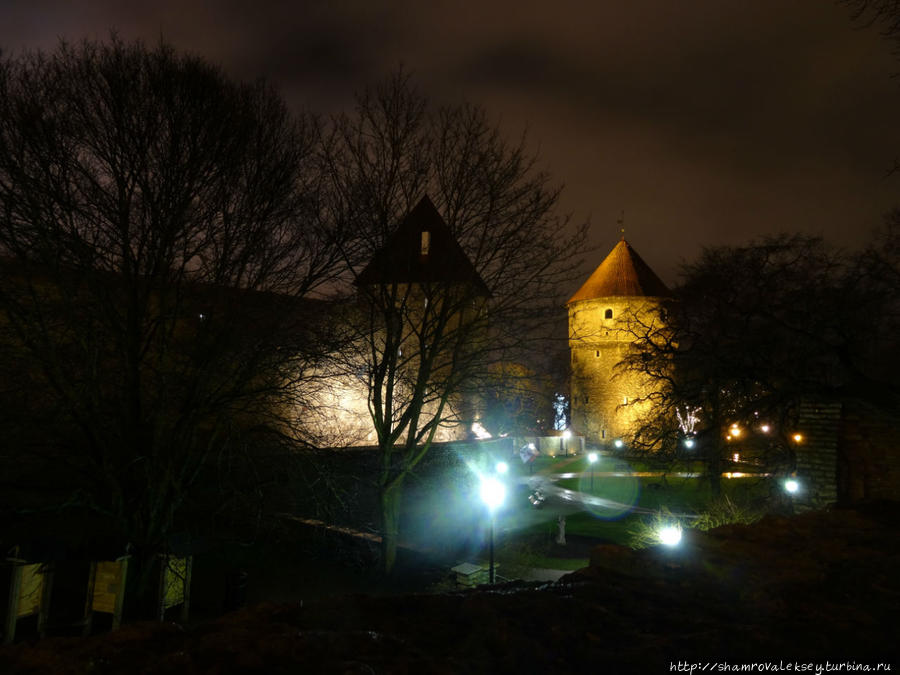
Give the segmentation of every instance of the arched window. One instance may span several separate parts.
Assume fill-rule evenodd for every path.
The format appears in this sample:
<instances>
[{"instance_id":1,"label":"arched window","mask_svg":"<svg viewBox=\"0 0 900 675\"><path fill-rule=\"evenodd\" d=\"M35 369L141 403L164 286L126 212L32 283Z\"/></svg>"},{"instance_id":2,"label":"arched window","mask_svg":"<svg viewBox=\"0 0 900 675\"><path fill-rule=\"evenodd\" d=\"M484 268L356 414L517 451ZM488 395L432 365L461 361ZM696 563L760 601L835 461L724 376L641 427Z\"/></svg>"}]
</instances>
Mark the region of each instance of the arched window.
<instances>
[{"instance_id":1,"label":"arched window","mask_svg":"<svg viewBox=\"0 0 900 675\"><path fill-rule=\"evenodd\" d=\"M604 315L605 319L609 319L613 318L613 313L612 309L606 309Z\"/></svg>"}]
</instances>

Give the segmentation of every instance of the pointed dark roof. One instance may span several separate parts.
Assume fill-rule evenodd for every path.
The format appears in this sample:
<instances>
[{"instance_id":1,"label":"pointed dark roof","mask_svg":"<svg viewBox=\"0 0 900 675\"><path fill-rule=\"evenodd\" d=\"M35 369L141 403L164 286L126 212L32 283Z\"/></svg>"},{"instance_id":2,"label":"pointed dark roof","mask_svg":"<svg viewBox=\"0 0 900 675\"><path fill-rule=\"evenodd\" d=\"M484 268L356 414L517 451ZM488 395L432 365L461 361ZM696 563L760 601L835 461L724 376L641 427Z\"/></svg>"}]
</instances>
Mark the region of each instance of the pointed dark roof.
<instances>
[{"instance_id":1,"label":"pointed dark roof","mask_svg":"<svg viewBox=\"0 0 900 675\"><path fill-rule=\"evenodd\" d=\"M629 296L664 297L670 295L670 291L653 271L623 237L577 292L569 299L567 303L604 297Z\"/></svg>"},{"instance_id":2,"label":"pointed dark roof","mask_svg":"<svg viewBox=\"0 0 900 675\"><path fill-rule=\"evenodd\" d=\"M473 284L481 295L490 295L488 288L459 244L431 200L426 195L410 212L357 278L357 285L370 285L394 283L433 283L444 282ZM428 254L422 254L422 232L429 232Z\"/></svg>"}]
</instances>

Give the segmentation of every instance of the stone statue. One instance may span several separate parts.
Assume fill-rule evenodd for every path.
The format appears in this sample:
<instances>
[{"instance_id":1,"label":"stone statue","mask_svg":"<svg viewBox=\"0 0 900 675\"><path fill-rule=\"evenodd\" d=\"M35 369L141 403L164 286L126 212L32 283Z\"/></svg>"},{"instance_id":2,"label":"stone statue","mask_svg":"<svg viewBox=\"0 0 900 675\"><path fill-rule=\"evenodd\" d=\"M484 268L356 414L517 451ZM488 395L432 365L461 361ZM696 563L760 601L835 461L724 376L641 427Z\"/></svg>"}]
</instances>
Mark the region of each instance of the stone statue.
<instances>
[{"instance_id":1,"label":"stone statue","mask_svg":"<svg viewBox=\"0 0 900 675\"><path fill-rule=\"evenodd\" d=\"M566 545L565 529L566 525L566 521L565 516L561 515L558 518L558 532L556 540L556 543L562 545Z\"/></svg>"}]
</instances>

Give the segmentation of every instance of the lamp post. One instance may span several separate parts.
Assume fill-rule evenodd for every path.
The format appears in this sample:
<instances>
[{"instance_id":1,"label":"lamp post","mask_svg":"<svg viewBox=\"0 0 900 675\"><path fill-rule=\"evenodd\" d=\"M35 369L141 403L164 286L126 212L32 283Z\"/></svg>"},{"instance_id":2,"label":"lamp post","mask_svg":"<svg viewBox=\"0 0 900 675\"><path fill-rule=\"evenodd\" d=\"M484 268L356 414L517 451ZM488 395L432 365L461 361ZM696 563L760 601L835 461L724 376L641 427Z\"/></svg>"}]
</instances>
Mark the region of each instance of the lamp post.
<instances>
[{"instance_id":1,"label":"lamp post","mask_svg":"<svg viewBox=\"0 0 900 675\"><path fill-rule=\"evenodd\" d=\"M591 482L590 489L593 494L594 487L594 464L597 460L598 456L596 452L590 452L588 456L591 472Z\"/></svg>"},{"instance_id":2,"label":"lamp post","mask_svg":"<svg viewBox=\"0 0 900 675\"><path fill-rule=\"evenodd\" d=\"M489 512L489 583L493 585L495 580L494 567L494 525L495 513L505 499L505 486L497 479L493 477L482 477L480 488L480 495Z\"/></svg>"}]
</instances>

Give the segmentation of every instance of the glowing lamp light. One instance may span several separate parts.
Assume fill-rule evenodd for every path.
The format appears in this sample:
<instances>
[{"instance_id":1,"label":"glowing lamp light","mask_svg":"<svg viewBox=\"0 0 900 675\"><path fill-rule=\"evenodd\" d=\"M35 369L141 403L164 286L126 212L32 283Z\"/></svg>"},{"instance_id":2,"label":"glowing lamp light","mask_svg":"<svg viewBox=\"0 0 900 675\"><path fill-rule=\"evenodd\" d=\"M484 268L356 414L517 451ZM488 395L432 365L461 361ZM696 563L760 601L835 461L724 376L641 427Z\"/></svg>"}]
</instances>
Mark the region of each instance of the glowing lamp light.
<instances>
[{"instance_id":1,"label":"glowing lamp light","mask_svg":"<svg viewBox=\"0 0 900 675\"><path fill-rule=\"evenodd\" d=\"M657 537L660 543L669 547L673 547L679 544L682 538L682 531L680 525L668 525L658 529L657 533Z\"/></svg>"},{"instance_id":2,"label":"glowing lamp light","mask_svg":"<svg viewBox=\"0 0 900 675\"><path fill-rule=\"evenodd\" d=\"M684 440L684 446L688 448L693 448L695 444L695 442L692 438L688 438Z\"/></svg>"},{"instance_id":3,"label":"glowing lamp light","mask_svg":"<svg viewBox=\"0 0 900 675\"><path fill-rule=\"evenodd\" d=\"M742 431L736 424L732 424L731 429L730 427L729 435L735 438L740 438Z\"/></svg>"},{"instance_id":4,"label":"glowing lamp light","mask_svg":"<svg viewBox=\"0 0 900 675\"><path fill-rule=\"evenodd\" d=\"M492 438L492 436L483 426L480 422L474 422L471 427L472 432L474 433L477 439L482 440L486 440Z\"/></svg>"},{"instance_id":5,"label":"glowing lamp light","mask_svg":"<svg viewBox=\"0 0 900 675\"><path fill-rule=\"evenodd\" d=\"M485 477L481 479L480 492L480 497L484 503L492 513L502 504L505 498L506 492L505 486L497 479L490 477Z\"/></svg>"},{"instance_id":6,"label":"glowing lamp light","mask_svg":"<svg viewBox=\"0 0 900 675\"><path fill-rule=\"evenodd\" d=\"M497 473L501 474L505 474L508 472L509 468L508 464L504 461L501 461L496 464L495 470L496 468Z\"/></svg>"},{"instance_id":7,"label":"glowing lamp light","mask_svg":"<svg viewBox=\"0 0 900 675\"><path fill-rule=\"evenodd\" d=\"M732 458L734 463L740 462L740 454L738 453L733 453L733 454Z\"/></svg>"},{"instance_id":8,"label":"glowing lamp light","mask_svg":"<svg viewBox=\"0 0 900 675\"><path fill-rule=\"evenodd\" d=\"M794 494L798 492L800 486L798 481L794 479L789 479L784 482L784 489L790 494Z\"/></svg>"},{"instance_id":9,"label":"glowing lamp light","mask_svg":"<svg viewBox=\"0 0 900 675\"><path fill-rule=\"evenodd\" d=\"M623 447L623 441L620 439L616 439L614 442L614 446L617 448L619 448Z\"/></svg>"},{"instance_id":10,"label":"glowing lamp light","mask_svg":"<svg viewBox=\"0 0 900 675\"><path fill-rule=\"evenodd\" d=\"M531 443L528 443L528 448L531 450L535 450L536 448L535 444L533 442L529 442Z\"/></svg>"},{"instance_id":11,"label":"glowing lamp light","mask_svg":"<svg viewBox=\"0 0 900 675\"><path fill-rule=\"evenodd\" d=\"M588 461L592 464L597 461L598 457L598 455L596 452L592 452L588 454Z\"/></svg>"},{"instance_id":12,"label":"glowing lamp light","mask_svg":"<svg viewBox=\"0 0 900 675\"><path fill-rule=\"evenodd\" d=\"M565 431L564 429L562 436L565 440L571 438L572 434L570 430L571 429L566 429Z\"/></svg>"},{"instance_id":13,"label":"glowing lamp light","mask_svg":"<svg viewBox=\"0 0 900 675\"><path fill-rule=\"evenodd\" d=\"M793 441L797 443L799 443L803 441L803 435L799 433L794 433L792 436Z\"/></svg>"},{"instance_id":14,"label":"glowing lamp light","mask_svg":"<svg viewBox=\"0 0 900 675\"><path fill-rule=\"evenodd\" d=\"M760 428L763 433L768 433L770 430L770 426L767 424L763 424Z\"/></svg>"}]
</instances>

